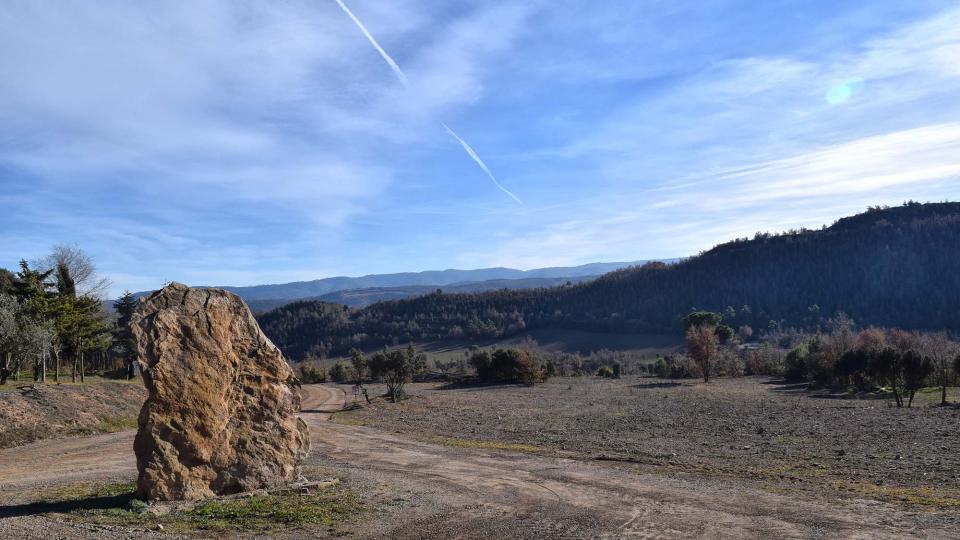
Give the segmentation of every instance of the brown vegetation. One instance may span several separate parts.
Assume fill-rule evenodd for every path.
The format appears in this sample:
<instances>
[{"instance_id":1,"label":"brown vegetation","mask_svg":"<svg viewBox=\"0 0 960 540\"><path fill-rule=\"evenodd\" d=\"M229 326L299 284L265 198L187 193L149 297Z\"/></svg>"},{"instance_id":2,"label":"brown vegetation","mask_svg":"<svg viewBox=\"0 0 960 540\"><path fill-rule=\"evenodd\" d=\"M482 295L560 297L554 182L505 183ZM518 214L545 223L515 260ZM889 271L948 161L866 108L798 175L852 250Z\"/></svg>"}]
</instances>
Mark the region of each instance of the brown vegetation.
<instances>
[{"instance_id":1,"label":"brown vegetation","mask_svg":"<svg viewBox=\"0 0 960 540\"><path fill-rule=\"evenodd\" d=\"M85 434L111 432L135 427L137 416L146 396L146 392L140 381L126 382L108 382L89 376L85 385L64 384L58 385L20 385L15 389L0 393L0 448L16 446L37 440Z\"/></svg>"}]
</instances>

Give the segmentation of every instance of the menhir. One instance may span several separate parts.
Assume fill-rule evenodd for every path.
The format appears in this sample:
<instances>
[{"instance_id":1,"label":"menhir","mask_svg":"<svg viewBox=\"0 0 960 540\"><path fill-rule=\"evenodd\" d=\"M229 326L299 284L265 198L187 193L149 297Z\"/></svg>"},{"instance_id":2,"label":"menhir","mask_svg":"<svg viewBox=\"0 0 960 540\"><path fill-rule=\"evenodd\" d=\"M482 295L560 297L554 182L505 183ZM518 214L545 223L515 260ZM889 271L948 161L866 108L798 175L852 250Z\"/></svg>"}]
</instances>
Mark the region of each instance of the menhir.
<instances>
[{"instance_id":1,"label":"menhir","mask_svg":"<svg viewBox=\"0 0 960 540\"><path fill-rule=\"evenodd\" d=\"M306 425L298 417L301 397L298 381L277 347L262 332L243 300L233 294L219 289L193 289L174 282L142 301L131 322L142 373L149 395L141 411L134 446L139 474L138 489L141 495L152 500L192 500L278 486L294 479L310 445Z\"/></svg>"}]
</instances>

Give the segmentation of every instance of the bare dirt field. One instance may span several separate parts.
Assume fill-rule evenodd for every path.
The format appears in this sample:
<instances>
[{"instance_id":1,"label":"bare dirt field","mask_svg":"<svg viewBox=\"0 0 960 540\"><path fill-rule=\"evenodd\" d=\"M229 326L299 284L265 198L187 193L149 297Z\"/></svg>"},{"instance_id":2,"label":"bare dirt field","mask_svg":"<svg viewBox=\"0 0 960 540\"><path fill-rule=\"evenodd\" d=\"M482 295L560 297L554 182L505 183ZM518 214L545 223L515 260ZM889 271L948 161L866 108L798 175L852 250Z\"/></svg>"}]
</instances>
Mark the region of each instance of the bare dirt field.
<instances>
[{"instance_id":1,"label":"bare dirt field","mask_svg":"<svg viewBox=\"0 0 960 540\"><path fill-rule=\"evenodd\" d=\"M804 385L790 385L768 378L717 379L708 384L696 381L636 377L622 379L564 378L531 388L516 385L454 388L437 384L411 385L412 398L397 405L385 402L338 416L338 421L391 429L398 433L462 446L506 446L540 454L637 464L642 469L662 473L738 479L783 492L808 491L815 494L845 495L910 504L933 511L960 509L960 408L932 406L932 394L919 396L913 409L895 409L889 399L860 399L807 390Z\"/></svg>"},{"instance_id":2,"label":"bare dirt field","mask_svg":"<svg viewBox=\"0 0 960 540\"><path fill-rule=\"evenodd\" d=\"M452 390L416 385L412 399L398 405L376 402L376 408L339 413L328 419L346 401L341 389L329 386L307 386L303 417L310 427L313 449L304 469L309 478L339 478L341 489L356 495L359 511L341 521L320 527L286 526L232 530L231 535L248 536L257 534L291 538L324 536L376 538L689 538L955 538L957 510L941 500L935 504L892 500L834 490L792 488L807 481L742 478L730 470L704 471L689 465L716 451L720 464L753 459L749 450L719 448L739 444L745 418L732 418L711 428L706 416L683 427L717 431L704 441L713 449L693 452L694 435L659 442L657 434L671 432L668 406L652 407L655 400L682 402L704 392L735 397L737 391L756 393L745 386L759 381L726 381L706 389L675 387L628 389L632 382L564 380L535 388L507 387ZM142 538L173 535L224 537L224 531L167 527L164 533L155 530L169 518L148 516L102 519L73 511L77 508L112 504L107 496L74 504L36 503L79 483L130 482L135 475L131 446L132 432L73 439L65 446L51 440L0 452L0 537L45 538ZM610 418L623 418L649 408L659 422L625 444L609 440L629 430L615 427L602 411L618 399L622 407L611 411ZM585 424L572 433L573 418L538 428L523 421L544 416L579 418ZM771 401L794 403L797 397L772 394ZM589 459L601 455L606 459L636 456L635 462ZM59 476L39 471L50 468L73 473ZM656 455L673 444L669 457L643 458ZM803 432L787 437L786 430L779 435L788 440L804 438ZM947 423L955 411L937 411ZM771 420L765 429L781 429ZM887 444L875 454L887 456ZM582 432L586 442L571 440ZM556 433L567 430L565 443ZM764 468L761 460L748 470ZM839 407L834 400L815 400ZM657 397L641 397L653 389ZM906 453L890 469L905 462ZM521 412L510 403L523 403ZM631 409L631 399L642 405ZM786 449L806 447L789 444Z\"/></svg>"}]
</instances>

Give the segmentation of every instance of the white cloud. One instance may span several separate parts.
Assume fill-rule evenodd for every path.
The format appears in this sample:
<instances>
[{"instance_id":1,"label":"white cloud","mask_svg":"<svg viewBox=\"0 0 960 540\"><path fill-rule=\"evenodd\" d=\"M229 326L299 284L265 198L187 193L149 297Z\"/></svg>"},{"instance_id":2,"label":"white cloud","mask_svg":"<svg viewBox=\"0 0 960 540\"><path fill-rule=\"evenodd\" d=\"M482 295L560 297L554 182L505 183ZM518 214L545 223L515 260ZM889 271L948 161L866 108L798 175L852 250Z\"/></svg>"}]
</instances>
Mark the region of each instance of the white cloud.
<instances>
[{"instance_id":1,"label":"white cloud","mask_svg":"<svg viewBox=\"0 0 960 540\"><path fill-rule=\"evenodd\" d=\"M334 2L290 1L130 2L63 0L54 5L15 1L0 4L0 125L0 164L18 172L1 180L35 195L15 213L31 224L25 234L42 247L83 231L84 246L106 242L142 255L141 242L191 260L195 271L222 271L225 251L209 246L229 241L239 227L276 227L277 232L252 231L249 243L282 243L281 251L304 254L299 264L318 264L303 250L343 237L345 226L389 192L409 146L448 146L451 155L457 152L436 124L436 117L481 98L488 63L505 52L532 8L505 4L446 11L408 0L350 3L410 73L412 88L400 88ZM67 211L71 192L82 199L103 191L112 193L111 206ZM21 244L0 236L4 249ZM97 230L91 230L90 214L97 214ZM251 273L222 275L241 279ZM206 258L207 250L222 258Z\"/></svg>"},{"instance_id":2,"label":"white cloud","mask_svg":"<svg viewBox=\"0 0 960 540\"><path fill-rule=\"evenodd\" d=\"M960 196L960 49L960 9L953 9L862 43L860 47L814 56L773 56L727 59L674 85L615 110L594 131L555 151L540 154L562 160L586 160L595 166L593 194L556 212L545 211L524 223L531 226L494 250L466 252L463 261L479 264L559 265L598 260L688 255L731 238L797 227L816 227L872 205L896 204L908 199L938 200ZM824 96L833 85L858 79L863 86L841 104L829 104Z\"/></svg>"}]
</instances>

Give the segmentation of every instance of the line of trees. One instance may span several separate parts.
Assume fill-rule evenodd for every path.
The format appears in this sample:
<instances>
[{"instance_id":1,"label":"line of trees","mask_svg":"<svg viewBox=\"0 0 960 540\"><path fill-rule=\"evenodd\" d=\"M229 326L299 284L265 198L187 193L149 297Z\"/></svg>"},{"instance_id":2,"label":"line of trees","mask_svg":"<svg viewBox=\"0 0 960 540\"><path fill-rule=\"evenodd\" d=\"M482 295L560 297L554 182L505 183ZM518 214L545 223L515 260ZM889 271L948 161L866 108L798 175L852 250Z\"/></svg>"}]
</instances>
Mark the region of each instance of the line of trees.
<instances>
[{"instance_id":1,"label":"line of trees","mask_svg":"<svg viewBox=\"0 0 960 540\"><path fill-rule=\"evenodd\" d=\"M23 371L31 371L34 382L46 382L51 371L54 382L59 382L65 366L69 369L72 382L84 382L88 368L109 369L112 359L119 356L129 365L135 356L128 323L136 304L129 292L116 305L120 320L113 320L103 308L102 297L109 285L109 280L98 275L92 258L75 246L55 246L49 256L31 263L21 259L19 271L15 273L0 268L0 384L6 384L9 379L19 380Z\"/></svg>"},{"instance_id":2,"label":"line of trees","mask_svg":"<svg viewBox=\"0 0 960 540\"><path fill-rule=\"evenodd\" d=\"M945 331L925 332L869 327L857 331L853 320L842 313L826 321L825 328L812 334L800 332L770 332L763 347L740 348L731 328L721 324L723 317L720 313L696 312L685 316L687 355L705 382L709 382L718 360L735 355L744 365L727 371L729 375L750 372L779 375L792 382L808 382L822 387L855 389L865 391L881 388L891 392L897 407L911 407L918 390L931 386L938 387L942 406L948 404L947 391L960 378L960 344ZM664 361L657 371L676 375L677 371L667 370L668 362ZM774 358L785 344L787 352L779 363ZM673 369L683 365L671 359ZM753 335L751 330L740 335Z\"/></svg>"},{"instance_id":3,"label":"line of trees","mask_svg":"<svg viewBox=\"0 0 960 540\"><path fill-rule=\"evenodd\" d=\"M468 380L472 378L466 366L472 368L477 380L484 383L522 384L530 386L546 380L557 373L557 366L554 359L545 357L528 348L500 348L489 350L472 347L464 361L449 361L433 360L433 370L429 370L430 362L426 354L419 352L412 344L405 347L381 350L368 357L358 349L351 350L349 360L339 359L327 372L313 363L303 363L300 367L301 381L308 383L322 383L328 380L341 384L352 383L367 396L363 384L369 381L381 382L387 386L386 397L396 402L405 397L404 385L415 380ZM615 363L616 377L620 375L620 365ZM458 369L459 375L453 375Z\"/></svg>"}]
</instances>

